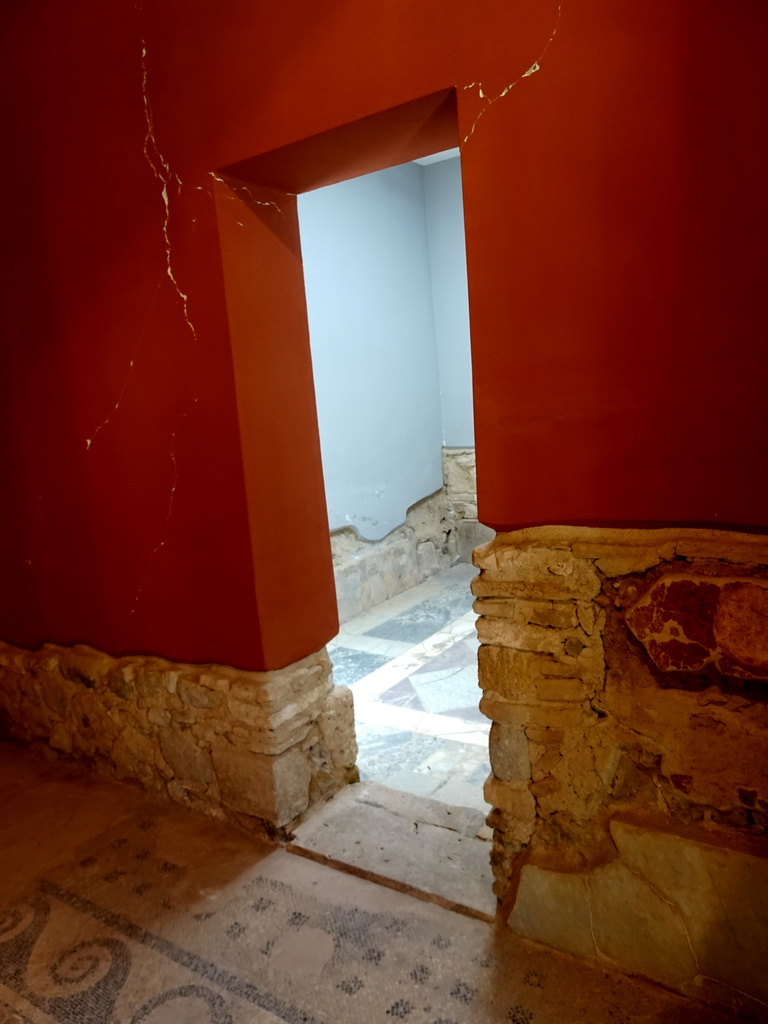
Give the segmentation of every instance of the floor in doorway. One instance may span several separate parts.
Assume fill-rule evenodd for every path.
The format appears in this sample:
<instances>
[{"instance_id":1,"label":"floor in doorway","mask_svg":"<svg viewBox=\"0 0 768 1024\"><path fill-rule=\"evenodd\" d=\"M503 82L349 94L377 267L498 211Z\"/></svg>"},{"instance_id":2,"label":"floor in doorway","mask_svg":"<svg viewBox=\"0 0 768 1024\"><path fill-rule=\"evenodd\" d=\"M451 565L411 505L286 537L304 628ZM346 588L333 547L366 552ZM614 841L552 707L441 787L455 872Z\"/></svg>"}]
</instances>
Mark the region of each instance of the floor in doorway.
<instances>
[{"instance_id":1,"label":"floor in doorway","mask_svg":"<svg viewBox=\"0 0 768 1024\"><path fill-rule=\"evenodd\" d=\"M39 762L23 751L0 742L0 1021L6 1024L386 1024L400 1020L413 1024L727 1024L731 1019L651 986L523 941L498 922L478 920L293 854L290 849L249 837L227 826L149 799L136 788L90 777L74 764Z\"/></svg>"},{"instance_id":2,"label":"floor in doorway","mask_svg":"<svg viewBox=\"0 0 768 1024\"><path fill-rule=\"evenodd\" d=\"M395 789L460 806L483 808L482 786L490 771L487 752L490 723L480 712L477 673L477 640L470 584L478 570L464 563L443 571L422 584L343 624L338 637L328 645L336 682L349 685L354 693L361 779L382 783Z\"/></svg>"}]
</instances>

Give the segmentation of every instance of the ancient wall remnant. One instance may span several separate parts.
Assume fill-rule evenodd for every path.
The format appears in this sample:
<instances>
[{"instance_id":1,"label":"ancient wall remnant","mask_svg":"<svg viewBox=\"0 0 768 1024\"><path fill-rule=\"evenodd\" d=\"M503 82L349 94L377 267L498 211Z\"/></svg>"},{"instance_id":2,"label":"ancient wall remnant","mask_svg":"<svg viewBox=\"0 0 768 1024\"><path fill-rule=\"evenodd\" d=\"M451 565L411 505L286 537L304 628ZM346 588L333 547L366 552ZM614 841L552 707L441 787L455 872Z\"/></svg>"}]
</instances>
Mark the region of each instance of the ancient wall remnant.
<instances>
[{"instance_id":1,"label":"ancient wall remnant","mask_svg":"<svg viewBox=\"0 0 768 1024\"><path fill-rule=\"evenodd\" d=\"M476 452L474 447L444 447L442 451L443 474L448 516L452 522L456 537L459 561L470 563L472 559L472 552L475 547L491 540L494 534L492 530L478 521L476 470Z\"/></svg>"},{"instance_id":2,"label":"ancient wall remnant","mask_svg":"<svg viewBox=\"0 0 768 1024\"><path fill-rule=\"evenodd\" d=\"M479 615L481 708L491 719L491 775L484 791L493 808L495 889L511 926L521 933L574 953L641 973L697 998L741 1007L768 998L763 958L768 945L768 676L768 541L765 537L706 530L615 530L544 527L500 535L474 555L481 572L473 586Z\"/></svg>"},{"instance_id":3,"label":"ancient wall remnant","mask_svg":"<svg viewBox=\"0 0 768 1024\"><path fill-rule=\"evenodd\" d=\"M331 540L339 619L341 623L421 583L442 569L450 567L458 560L457 537L446 503L445 490L441 490L417 503L408 510L405 523L379 541L368 541L360 537L354 528L346 528L332 532Z\"/></svg>"},{"instance_id":4,"label":"ancient wall remnant","mask_svg":"<svg viewBox=\"0 0 768 1024\"><path fill-rule=\"evenodd\" d=\"M84 760L104 774L137 782L148 791L216 817L225 817L249 829L282 834L313 804L357 777L352 692L332 683L330 662L324 650L278 671L248 672L220 665L186 665L155 657L134 656L115 658L83 645L69 648L48 644L35 653L0 643L0 734Z\"/></svg>"},{"instance_id":5,"label":"ancient wall remnant","mask_svg":"<svg viewBox=\"0 0 768 1024\"><path fill-rule=\"evenodd\" d=\"M444 486L436 493L416 503L408 510L405 522L380 541L369 541L362 538L353 527L332 531L331 540L339 619L341 623L423 582L436 573L461 561L470 563L473 548L493 538L493 531L478 522L474 448L442 448L442 459Z\"/></svg>"}]
</instances>

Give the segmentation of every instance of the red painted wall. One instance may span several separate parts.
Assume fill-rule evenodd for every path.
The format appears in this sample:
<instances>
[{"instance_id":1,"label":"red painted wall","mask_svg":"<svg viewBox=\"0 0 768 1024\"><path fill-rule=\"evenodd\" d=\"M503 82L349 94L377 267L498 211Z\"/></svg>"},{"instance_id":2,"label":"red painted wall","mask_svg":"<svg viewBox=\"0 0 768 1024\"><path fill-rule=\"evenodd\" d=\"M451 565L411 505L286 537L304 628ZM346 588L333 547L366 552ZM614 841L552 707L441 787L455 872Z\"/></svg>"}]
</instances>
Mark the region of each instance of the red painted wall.
<instances>
[{"instance_id":1,"label":"red painted wall","mask_svg":"<svg viewBox=\"0 0 768 1024\"><path fill-rule=\"evenodd\" d=\"M276 668L322 646L336 628L306 332L296 290L300 263L290 213L275 231L263 216L238 232L238 217L224 217L226 194L210 173L426 95L455 87L462 154L473 341L481 519L500 529L536 523L691 523L768 527L765 376L765 53L767 16L760 0L648 3L644 0L488 0L479 5L440 0L232 2L166 0L49 2L7 4L1 69L8 98L3 216L8 247L3 276L2 499L0 509L0 637L21 645L84 642L115 652L149 651L180 659ZM235 267L240 256L254 261L254 294Z\"/></svg>"}]
</instances>

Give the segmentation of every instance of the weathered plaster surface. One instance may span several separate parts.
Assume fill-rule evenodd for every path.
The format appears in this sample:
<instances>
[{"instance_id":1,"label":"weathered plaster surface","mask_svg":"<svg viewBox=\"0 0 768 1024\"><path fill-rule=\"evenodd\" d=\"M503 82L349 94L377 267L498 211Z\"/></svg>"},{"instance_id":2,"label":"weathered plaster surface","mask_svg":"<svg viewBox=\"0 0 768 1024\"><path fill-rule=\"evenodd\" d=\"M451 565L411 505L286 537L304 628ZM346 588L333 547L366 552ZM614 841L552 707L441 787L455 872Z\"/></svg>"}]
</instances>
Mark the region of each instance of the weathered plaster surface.
<instances>
[{"instance_id":1,"label":"weathered plaster surface","mask_svg":"<svg viewBox=\"0 0 768 1024\"><path fill-rule=\"evenodd\" d=\"M705 530L611 530L546 527L502 535L475 553L481 572L473 587L479 619L481 708L493 721L486 798L493 806L495 889L514 929L577 954L610 961L698 997L741 1006L768 999L764 975L748 951L768 948L765 918L752 911L768 903L768 683L760 659L768 637L768 618L759 615L768 579L768 544L764 537ZM686 645L700 639L707 658L659 667L648 639L668 639L673 626ZM724 957L712 952L727 947L733 934L747 952ZM687 877L679 865L694 864Z\"/></svg>"}]
</instances>

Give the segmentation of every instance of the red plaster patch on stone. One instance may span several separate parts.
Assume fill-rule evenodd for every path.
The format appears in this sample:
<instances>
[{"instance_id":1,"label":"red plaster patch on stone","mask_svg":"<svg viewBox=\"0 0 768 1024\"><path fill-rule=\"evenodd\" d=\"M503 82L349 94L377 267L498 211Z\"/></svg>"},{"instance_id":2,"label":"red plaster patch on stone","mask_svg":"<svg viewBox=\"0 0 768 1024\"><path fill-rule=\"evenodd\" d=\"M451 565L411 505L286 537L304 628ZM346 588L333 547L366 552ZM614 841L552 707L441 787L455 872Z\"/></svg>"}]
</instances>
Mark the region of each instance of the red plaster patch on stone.
<instances>
[{"instance_id":1,"label":"red plaster patch on stone","mask_svg":"<svg viewBox=\"0 0 768 1024\"><path fill-rule=\"evenodd\" d=\"M676 671L699 672L708 664L711 658L711 652L709 648L693 643L689 643L675 639L660 642L654 639L649 639L646 647L655 664L664 671Z\"/></svg>"},{"instance_id":2,"label":"red plaster patch on stone","mask_svg":"<svg viewBox=\"0 0 768 1024\"><path fill-rule=\"evenodd\" d=\"M666 672L700 672L712 665L720 674L748 678L768 678L768 581L674 575L658 579L625 614L628 627L643 645L658 668Z\"/></svg>"}]
</instances>

